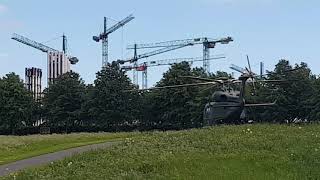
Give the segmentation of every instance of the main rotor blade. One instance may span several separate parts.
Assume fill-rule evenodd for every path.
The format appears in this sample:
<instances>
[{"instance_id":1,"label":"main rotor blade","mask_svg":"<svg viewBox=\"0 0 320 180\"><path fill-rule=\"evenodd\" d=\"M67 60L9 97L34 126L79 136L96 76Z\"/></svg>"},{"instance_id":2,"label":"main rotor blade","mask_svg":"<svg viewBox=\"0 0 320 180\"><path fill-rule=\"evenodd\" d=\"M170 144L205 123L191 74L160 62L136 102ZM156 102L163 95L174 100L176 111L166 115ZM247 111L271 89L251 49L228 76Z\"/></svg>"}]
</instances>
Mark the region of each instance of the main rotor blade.
<instances>
[{"instance_id":1,"label":"main rotor blade","mask_svg":"<svg viewBox=\"0 0 320 180\"><path fill-rule=\"evenodd\" d=\"M240 107L244 106L240 104L236 104L234 105L212 105L213 108L218 107Z\"/></svg>"},{"instance_id":2,"label":"main rotor blade","mask_svg":"<svg viewBox=\"0 0 320 180\"><path fill-rule=\"evenodd\" d=\"M255 80L258 82L287 82L287 80Z\"/></svg>"},{"instance_id":3,"label":"main rotor blade","mask_svg":"<svg viewBox=\"0 0 320 180\"><path fill-rule=\"evenodd\" d=\"M215 86L210 86L205 88L201 90L200 89L200 93L204 92L214 87Z\"/></svg>"},{"instance_id":4,"label":"main rotor blade","mask_svg":"<svg viewBox=\"0 0 320 180\"><path fill-rule=\"evenodd\" d=\"M287 82L287 80L253 80L256 82L264 82L268 83L268 82L272 83L273 82ZM243 81L237 80L234 81L232 81L233 84L240 83ZM246 84L251 83L253 82L251 80L250 82L246 82Z\"/></svg>"},{"instance_id":5,"label":"main rotor blade","mask_svg":"<svg viewBox=\"0 0 320 180\"><path fill-rule=\"evenodd\" d=\"M213 82L216 80L212 79L199 77L189 76L181 76L179 77L186 78L197 80L205 81L209 82Z\"/></svg>"},{"instance_id":6,"label":"main rotor blade","mask_svg":"<svg viewBox=\"0 0 320 180\"><path fill-rule=\"evenodd\" d=\"M276 104L276 101L272 103L268 103L254 104L246 104L243 106L247 107L251 107L262 106L272 106Z\"/></svg>"},{"instance_id":7,"label":"main rotor blade","mask_svg":"<svg viewBox=\"0 0 320 180\"><path fill-rule=\"evenodd\" d=\"M207 82L205 83L196 83L190 84L174 85L168 86L154 87L146 89L139 89L129 90L125 90L126 92L139 91L155 90L166 89L171 89L175 88L188 87L198 86L205 85L216 85L216 82Z\"/></svg>"},{"instance_id":8,"label":"main rotor blade","mask_svg":"<svg viewBox=\"0 0 320 180\"><path fill-rule=\"evenodd\" d=\"M234 83L238 82L238 80L226 77L222 77L214 79L204 78L200 77L188 76L179 76L183 78L188 78L202 81L211 82L215 82L220 84L221 85L225 83ZM239 82L241 82L240 80Z\"/></svg>"},{"instance_id":9,"label":"main rotor blade","mask_svg":"<svg viewBox=\"0 0 320 180\"><path fill-rule=\"evenodd\" d=\"M247 54L247 61L250 72L249 72L251 75L252 71L250 63L249 56Z\"/></svg>"},{"instance_id":10,"label":"main rotor blade","mask_svg":"<svg viewBox=\"0 0 320 180\"><path fill-rule=\"evenodd\" d=\"M232 64L230 66L231 69L243 74L243 72L244 74L247 70L236 65Z\"/></svg>"},{"instance_id":11,"label":"main rotor blade","mask_svg":"<svg viewBox=\"0 0 320 180\"><path fill-rule=\"evenodd\" d=\"M199 77L187 76L180 76L183 78L188 78L202 81L211 82L215 82L220 84L221 86L224 82L224 80L222 79L212 79Z\"/></svg>"}]
</instances>

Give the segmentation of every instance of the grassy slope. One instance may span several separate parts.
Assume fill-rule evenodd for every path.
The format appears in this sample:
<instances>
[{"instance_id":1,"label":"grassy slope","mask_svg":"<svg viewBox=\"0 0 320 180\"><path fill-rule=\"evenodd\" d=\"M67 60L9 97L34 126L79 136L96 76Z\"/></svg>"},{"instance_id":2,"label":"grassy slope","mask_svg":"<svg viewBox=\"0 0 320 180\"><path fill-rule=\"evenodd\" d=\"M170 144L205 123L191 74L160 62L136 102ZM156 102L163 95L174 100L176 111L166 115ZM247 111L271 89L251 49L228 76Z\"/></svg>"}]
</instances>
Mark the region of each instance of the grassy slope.
<instances>
[{"instance_id":1,"label":"grassy slope","mask_svg":"<svg viewBox=\"0 0 320 180\"><path fill-rule=\"evenodd\" d=\"M244 126L224 126L205 129L175 132L164 132L146 133L144 136L137 139L128 139L122 144L109 149L92 152L87 153L60 161L47 166L35 169L30 169L17 173L4 179L11 179L14 175L18 179L125 179L246 179L320 179L320 125L314 125L299 127L272 125L246 125Z\"/></svg>"},{"instance_id":2,"label":"grassy slope","mask_svg":"<svg viewBox=\"0 0 320 180\"><path fill-rule=\"evenodd\" d=\"M91 133L93 134L85 133L78 133L78 134L56 135L42 135L20 136L0 136L0 165L19 160L39 155L57 151L80 146L91 144L101 143L107 141L122 139L130 135L127 133L113 133L115 134L107 133Z\"/></svg>"}]
</instances>

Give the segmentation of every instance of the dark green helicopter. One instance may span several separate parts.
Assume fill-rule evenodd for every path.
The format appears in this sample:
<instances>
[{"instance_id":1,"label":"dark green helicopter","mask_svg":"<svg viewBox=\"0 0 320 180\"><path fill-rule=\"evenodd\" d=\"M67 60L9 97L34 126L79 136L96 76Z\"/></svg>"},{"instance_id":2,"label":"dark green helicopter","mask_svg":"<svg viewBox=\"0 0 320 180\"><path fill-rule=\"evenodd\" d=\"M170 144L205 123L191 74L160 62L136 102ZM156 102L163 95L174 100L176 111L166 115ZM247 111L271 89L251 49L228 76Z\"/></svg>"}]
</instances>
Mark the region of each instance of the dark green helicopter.
<instances>
[{"instance_id":1,"label":"dark green helicopter","mask_svg":"<svg viewBox=\"0 0 320 180\"><path fill-rule=\"evenodd\" d=\"M229 87L227 90L215 91L212 96L212 102L206 103L203 114L204 125L212 125L226 123L234 123L239 124L247 121L247 116L246 109L247 107L268 106L273 106L277 102L270 103L250 104L246 103L244 93L245 95L245 89L248 79L253 78L252 73L243 73L238 80L228 80L228 87L232 84L240 84L240 91L235 91ZM267 80L263 80L263 82L271 82ZM256 82L259 80L253 80L252 83ZM261 80L258 81L261 82Z\"/></svg>"},{"instance_id":2,"label":"dark green helicopter","mask_svg":"<svg viewBox=\"0 0 320 180\"><path fill-rule=\"evenodd\" d=\"M246 71L242 73L238 80L234 79L225 79L215 80L203 78L191 77L187 77L204 81L212 81L216 82L222 86L222 90L216 91L212 94L211 102L207 103L204 108L203 115L204 124L209 126L217 124L221 124L225 123L229 124L233 123L238 124L242 123L247 122L247 116L246 109L247 107L268 106L273 106L276 102L271 103L249 104L246 103L244 94L248 80L251 79L251 81L255 90L254 82L279 82L279 80L255 80L255 74L250 70ZM240 91L236 91L230 86L240 84Z\"/></svg>"},{"instance_id":3,"label":"dark green helicopter","mask_svg":"<svg viewBox=\"0 0 320 180\"><path fill-rule=\"evenodd\" d=\"M254 91L255 89L254 82L284 82L281 80L256 80L257 75L251 71L251 68L248 56L247 55L247 59L249 68L242 69L242 68L231 68L241 73L241 76L237 79L230 79L226 78L218 79L212 79L197 77L189 76L185 76L182 78L189 78L202 81L201 83L197 83L177 85L156 87L144 89L138 91L143 91L160 89L167 89L176 88L197 86L204 85L214 86L218 85L222 86L222 89L214 92L212 95L211 101L206 104L204 108L203 115L204 125L208 126L225 123L237 123L235 124L246 122L247 117L246 112L246 108L249 107L268 106L272 106L276 104L276 101L272 103L248 104L245 100L245 91L247 83L252 83ZM236 91L230 86L234 85L240 85L240 90Z\"/></svg>"}]
</instances>

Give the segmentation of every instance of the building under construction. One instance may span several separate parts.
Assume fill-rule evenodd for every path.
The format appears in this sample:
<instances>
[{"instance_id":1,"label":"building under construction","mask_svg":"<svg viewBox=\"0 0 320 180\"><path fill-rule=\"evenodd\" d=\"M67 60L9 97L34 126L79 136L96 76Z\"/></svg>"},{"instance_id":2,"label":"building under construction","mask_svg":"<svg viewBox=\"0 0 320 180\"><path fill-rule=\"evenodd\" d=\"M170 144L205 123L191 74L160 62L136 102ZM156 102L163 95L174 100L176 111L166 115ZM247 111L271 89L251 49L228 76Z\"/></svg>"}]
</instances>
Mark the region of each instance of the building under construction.
<instances>
[{"instance_id":1,"label":"building under construction","mask_svg":"<svg viewBox=\"0 0 320 180\"><path fill-rule=\"evenodd\" d=\"M29 46L37 49L43 52L47 53L47 57L48 67L47 71L48 77L48 85L52 83L54 83L54 79L65 73L70 71L70 66L71 64L75 64L79 61L78 58L71 56L67 54L67 40L65 35L61 36L63 37L63 50L61 51L56 50L41 43L34 41L23 36L17 34L13 34L12 39Z\"/></svg>"},{"instance_id":2,"label":"building under construction","mask_svg":"<svg viewBox=\"0 0 320 180\"><path fill-rule=\"evenodd\" d=\"M53 83L55 82L53 81L61 75L70 71L70 64L71 64L68 58L64 52L49 52L48 55L48 84Z\"/></svg>"},{"instance_id":3,"label":"building under construction","mask_svg":"<svg viewBox=\"0 0 320 180\"><path fill-rule=\"evenodd\" d=\"M36 101L39 101L41 99L42 93L42 71L41 69L32 67L33 68L25 68L25 87L32 93L33 97Z\"/></svg>"}]
</instances>

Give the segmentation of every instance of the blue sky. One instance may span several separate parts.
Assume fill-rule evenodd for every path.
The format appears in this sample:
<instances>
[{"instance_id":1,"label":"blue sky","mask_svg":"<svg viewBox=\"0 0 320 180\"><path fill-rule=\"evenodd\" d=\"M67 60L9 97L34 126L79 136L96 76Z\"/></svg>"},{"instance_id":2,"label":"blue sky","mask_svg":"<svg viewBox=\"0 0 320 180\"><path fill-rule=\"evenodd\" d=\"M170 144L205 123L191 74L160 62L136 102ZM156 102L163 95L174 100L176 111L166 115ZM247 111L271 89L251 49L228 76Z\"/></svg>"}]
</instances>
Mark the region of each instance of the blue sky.
<instances>
[{"instance_id":1,"label":"blue sky","mask_svg":"<svg viewBox=\"0 0 320 180\"><path fill-rule=\"evenodd\" d=\"M282 58L289 59L293 64L303 61L307 63L315 74L320 74L319 36L320 28L320 2L315 0L304 1L300 0L165 0L157 1L143 0L129 1L119 0L115 1L101 0L19 0L0 0L0 77L9 72L15 72L24 77L24 67L40 67L46 73L46 55L40 51L24 45L10 39L11 35L15 32L40 42L47 42L47 45L57 49L61 49L61 39L47 41L66 33L68 40L70 53L80 59L79 63L71 68L80 73L86 83L92 83L95 78L95 74L101 67L101 44L93 41L92 36L98 34L102 29L104 16L120 20L133 12L135 18L129 24L110 35L109 50L109 59L114 60L124 57L131 57L133 52L125 50L126 44L156 42L161 41L202 37L216 38L230 36L234 37L234 42L228 45L219 45L211 51L211 55L224 53L228 58L211 62L211 70L215 71L220 70L231 72L228 67L232 63L242 66L246 66L245 55L249 54L254 69L258 71L260 61L264 61L266 69L272 70L276 62ZM168 58L195 57L202 56L202 46L187 48L146 59L147 60L155 60ZM169 67L159 67L148 69L149 87L162 77L162 73ZM201 63L195 63L194 66L201 65Z\"/></svg>"}]
</instances>

